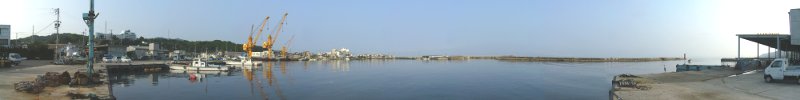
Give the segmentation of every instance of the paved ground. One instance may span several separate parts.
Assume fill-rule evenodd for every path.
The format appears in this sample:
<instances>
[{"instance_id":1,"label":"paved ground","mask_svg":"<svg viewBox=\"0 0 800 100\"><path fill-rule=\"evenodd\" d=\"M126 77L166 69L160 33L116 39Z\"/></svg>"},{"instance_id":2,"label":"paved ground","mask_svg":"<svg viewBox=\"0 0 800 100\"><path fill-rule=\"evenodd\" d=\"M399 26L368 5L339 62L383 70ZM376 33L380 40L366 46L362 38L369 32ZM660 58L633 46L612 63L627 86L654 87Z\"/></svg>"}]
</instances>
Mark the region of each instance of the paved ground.
<instances>
[{"instance_id":1,"label":"paved ground","mask_svg":"<svg viewBox=\"0 0 800 100\"><path fill-rule=\"evenodd\" d=\"M785 81L773 83L768 83L764 82L763 77L763 71L760 71L749 74L740 75L733 77L728 77L720 79L714 80L713 82L732 89L738 91L744 92L769 98L771 99L788 100L795 100L800 99L800 95L797 94L800 93L800 86L794 81Z\"/></svg>"},{"instance_id":2,"label":"paved ground","mask_svg":"<svg viewBox=\"0 0 800 100\"><path fill-rule=\"evenodd\" d=\"M617 94L624 99L629 100L703 100L795 100L800 97L797 93L800 93L800 86L793 81L789 82L767 83L763 82L763 72L757 71L736 75L735 71L729 70L716 70L710 71L695 72L697 71L641 75L646 80L652 81L651 83L641 84L652 88L648 90L641 90L629 89L616 91Z\"/></svg>"}]
</instances>

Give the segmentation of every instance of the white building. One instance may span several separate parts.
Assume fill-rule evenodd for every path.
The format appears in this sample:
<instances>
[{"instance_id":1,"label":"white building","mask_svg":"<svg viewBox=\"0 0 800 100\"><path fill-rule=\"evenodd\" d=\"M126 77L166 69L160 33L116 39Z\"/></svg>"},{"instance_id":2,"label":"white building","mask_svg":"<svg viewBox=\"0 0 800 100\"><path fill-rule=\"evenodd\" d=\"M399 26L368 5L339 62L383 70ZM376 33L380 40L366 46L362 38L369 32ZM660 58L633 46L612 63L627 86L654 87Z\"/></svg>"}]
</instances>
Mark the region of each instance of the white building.
<instances>
[{"instance_id":1,"label":"white building","mask_svg":"<svg viewBox=\"0 0 800 100\"><path fill-rule=\"evenodd\" d=\"M134 33L129 30L126 30L122 32L123 33L116 36L120 39L124 39L135 40L137 38L135 33Z\"/></svg>"},{"instance_id":2,"label":"white building","mask_svg":"<svg viewBox=\"0 0 800 100\"><path fill-rule=\"evenodd\" d=\"M343 48L339 49L333 49L329 52L327 53L329 57L336 58L345 58L350 57L352 56L349 49Z\"/></svg>"},{"instance_id":3,"label":"white building","mask_svg":"<svg viewBox=\"0 0 800 100\"><path fill-rule=\"evenodd\" d=\"M10 25L0 25L0 47L11 47L11 41L10 43L11 38L10 35L11 37L10 29Z\"/></svg>"},{"instance_id":4,"label":"white building","mask_svg":"<svg viewBox=\"0 0 800 100\"><path fill-rule=\"evenodd\" d=\"M126 31L122 31L121 34L107 33L98 33L96 34L96 38L99 39L112 40L114 36L115 37L121 40L127 39L130 40L135 40L137 38L135 33L130 31L131 30L124 30Z\"/></svg>"},{"instance_id":5,"label":"white building","mask_svg":"<svg viewBox=\"0 0 800 100\"><path fill-rule=\"evenodd\" d=\"M135 56L130 58L142 59L142 58L147 56L149 57L153 57L162 56L161 51L165 51L160 48L159 49L159 45L154 43L150 43L146 46L128 46L127 48L127 52L133 52Z\"/></svg>"}]
</instances>

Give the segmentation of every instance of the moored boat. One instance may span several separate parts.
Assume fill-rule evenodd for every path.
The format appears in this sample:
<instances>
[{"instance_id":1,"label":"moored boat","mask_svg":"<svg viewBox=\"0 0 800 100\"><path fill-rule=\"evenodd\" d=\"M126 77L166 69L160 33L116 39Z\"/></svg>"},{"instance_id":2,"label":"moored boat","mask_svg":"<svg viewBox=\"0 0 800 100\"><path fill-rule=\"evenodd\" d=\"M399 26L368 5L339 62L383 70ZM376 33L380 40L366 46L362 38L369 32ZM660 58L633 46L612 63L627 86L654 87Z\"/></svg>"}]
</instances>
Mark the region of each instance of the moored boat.
<instances>
[{"instance_id":1,"label":"moored boat","mask_svg":"<svg viewBox=\"0 0 800 100\"><path fill-rule=\"evenodd\" d=\"M262 62L258 61L246 60L242 60L240 61L226 61L224 62L230 65L239 66L258 66L262 65Z\"/></svg>"},{"instance_id":2,"label":"moored boat","mask_svg":"<svg viewBox=\"0 0 800 100\"><path fill-rule=\"evenodd\" d=\"M194 60L190 65L180 64L176 64L170 65L170 69L177 70L183 70L200 71L225 71L230 70L230 67L223 65L208 64L207 62L199 60Z\"/></svg>"}]
</instances>

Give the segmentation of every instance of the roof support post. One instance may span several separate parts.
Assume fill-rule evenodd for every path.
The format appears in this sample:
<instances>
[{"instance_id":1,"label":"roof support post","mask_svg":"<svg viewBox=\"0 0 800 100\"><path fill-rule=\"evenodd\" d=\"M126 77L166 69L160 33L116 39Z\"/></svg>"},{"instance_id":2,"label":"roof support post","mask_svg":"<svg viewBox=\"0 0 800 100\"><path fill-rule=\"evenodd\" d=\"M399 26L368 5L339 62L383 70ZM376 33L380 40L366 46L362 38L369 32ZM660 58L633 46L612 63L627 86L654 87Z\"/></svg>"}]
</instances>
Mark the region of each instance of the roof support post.
<instances>
[{"instance_id":1,"label":"roof support post","mask_svg":"<svg viewBox=\"0 0 800 100\"><path fill-rule=\"evenodd\" d=\"M779 57L783 57L781 51L781 47L780 38L778 37L776 37L777 46L776 51L777 53L776 57L781 58Z\"/></svg>"}]
</instances>

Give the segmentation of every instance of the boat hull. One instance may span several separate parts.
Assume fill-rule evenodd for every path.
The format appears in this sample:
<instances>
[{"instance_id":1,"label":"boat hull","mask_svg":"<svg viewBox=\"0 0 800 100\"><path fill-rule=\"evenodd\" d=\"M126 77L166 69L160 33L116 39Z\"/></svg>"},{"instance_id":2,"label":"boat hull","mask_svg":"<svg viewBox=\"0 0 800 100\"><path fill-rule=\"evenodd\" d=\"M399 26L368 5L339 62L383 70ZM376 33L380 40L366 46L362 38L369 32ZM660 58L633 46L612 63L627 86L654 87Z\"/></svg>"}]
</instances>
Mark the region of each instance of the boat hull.
<instances>
[{"instance_id":1,"label":"boat hull","mask_svg":"<svg viewBox=\"0 0 800 100\"><path fill-rule=\"evenodd\" d=\"M247 61L243 62L237 61L227 61L225 62L229 65L242 66L259 66L263 64L260 62L251 62Z\"/></svg>"},{"instance_id":2,"label":"boat hull","mask_svg":"<svg viewBox=\"0 0 800 100\"><path fill-rule=\"evenodd\" d=\"M231 69L228 67L203 67L187 66L170 66L170 69L177 70L182 70L199 71L226 71Z\"/></svg>"}]
</instances>

